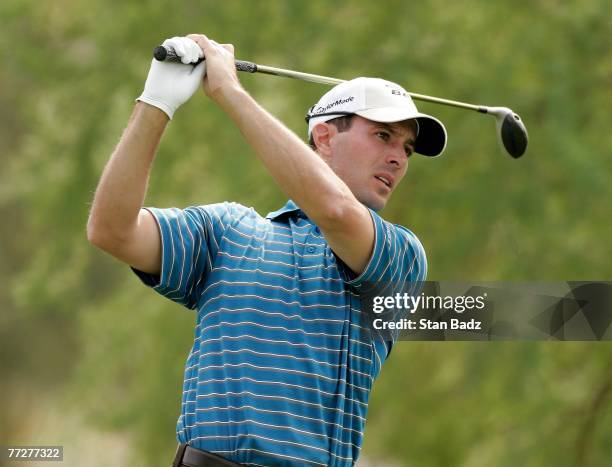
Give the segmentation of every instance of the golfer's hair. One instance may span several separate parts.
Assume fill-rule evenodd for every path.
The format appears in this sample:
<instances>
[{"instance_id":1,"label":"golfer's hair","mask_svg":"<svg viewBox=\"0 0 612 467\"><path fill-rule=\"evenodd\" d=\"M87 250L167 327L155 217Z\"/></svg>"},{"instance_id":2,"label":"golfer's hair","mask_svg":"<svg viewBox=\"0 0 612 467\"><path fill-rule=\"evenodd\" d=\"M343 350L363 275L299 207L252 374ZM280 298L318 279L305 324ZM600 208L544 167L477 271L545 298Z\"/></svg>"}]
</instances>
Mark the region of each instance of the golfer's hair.
<instances>
[{"instance_id":1,"label":"golfer's hair","mask_svg":"<svg viewBox=\"0 0 612 467\"><path fill-rule=\"evenodd\" d=\"M352 122L354 115L348 115L344 116L329 120L325 123L331 123L337 128L339 132L343 132L348 130L351 128ZM311 148L316 151L317 148L313 137L311 133L308 143Z\"/></svg>"}]
</instances>

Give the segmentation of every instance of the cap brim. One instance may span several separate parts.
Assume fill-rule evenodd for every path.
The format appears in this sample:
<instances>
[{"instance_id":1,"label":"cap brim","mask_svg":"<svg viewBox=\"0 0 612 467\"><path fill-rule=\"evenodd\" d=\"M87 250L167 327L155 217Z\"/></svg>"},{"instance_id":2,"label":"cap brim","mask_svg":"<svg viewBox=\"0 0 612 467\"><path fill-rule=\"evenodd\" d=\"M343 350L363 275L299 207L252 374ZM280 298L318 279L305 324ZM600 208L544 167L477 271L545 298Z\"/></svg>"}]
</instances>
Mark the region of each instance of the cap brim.
<instances>
[{"instance_id":1,"label":"cap brim","mask_svg":"<svg viewBox=\"0 0 612 467\"><path fill-rule=\"evenodd\" d=\"M415 145L415 152L430 157L435 157L440 155L444 152L447 142L447 135L444 125L438 120L433 117L426 115L424 115L416 118L419 124L419 133Z\"/></svg>"},{"instance_id":2,"label":"cap brim","mask_svg":"<svg viewBox=\"0 0 612 467\"><path fill-rule=\"evenodd\" d=\"M422 155L430 157L435 157L441 155L446 147L447 139L446 131L444 126L438 119L426 114L410 112L402 108L377 108L356 112L356 114L369 120L386 123L390 123L413 119L417 119L419 126L419 132L415 144L415 152Z\"/></svg>"}]
</instances>

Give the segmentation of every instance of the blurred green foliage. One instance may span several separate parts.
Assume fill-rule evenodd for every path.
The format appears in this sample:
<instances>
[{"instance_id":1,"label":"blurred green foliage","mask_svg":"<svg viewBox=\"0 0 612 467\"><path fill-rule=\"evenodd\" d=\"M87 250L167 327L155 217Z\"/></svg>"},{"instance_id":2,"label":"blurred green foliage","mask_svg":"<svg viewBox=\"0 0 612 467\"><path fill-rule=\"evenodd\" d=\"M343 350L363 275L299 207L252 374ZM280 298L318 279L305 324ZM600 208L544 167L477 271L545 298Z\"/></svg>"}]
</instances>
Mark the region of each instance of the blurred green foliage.
<instances>
[{"instance_id":1,"label":"blurred green foliage","mask_svg":"<svg viewBox=\"0 0 612 467\"><path fill-rule=\"evenodd\" d=\"M3 371L1 443L64 443L67 464L75 465L79 445L99 448L89 465L111 465L110 451L123 454L113 465L167 465L174 448L174 424L179 410L183 363L191 343L193 315L144 288L127 268L89 246L84 235L89 206L102 169L119 138L146 77L152 48L166 37L200 31L221 42L233 42L239 59L343 78L376 76L399 82L411 91L489 105L509 106L520 113L530 132L530 147L522 160L510 160L497 146L492 118L427 104L418 107L444 120L450 137L445 156L432 160L412 158L407 177L382 215L415 231L428 252L430 280L612 280L612 224L610 215L612 135L608 128L612 103L612 29L608 1L426 1L416 4L397 0L371 1L137 2L3 0L0 4L0 218L0 307L0 367ZM402 343L398 344L373 392L363 456L381 465L456 466L604 466L612 460L610 397L612 390L612 347L607 343ZM165 135L154 168L146 204L167 207L235 200L265 213L280 206L285 199L225 115L199 93L175 115ZM306 131L302 116L328 87L278 78L241 75L244 86L267 108L301 136Z\"/></svg>"}]
</instances>

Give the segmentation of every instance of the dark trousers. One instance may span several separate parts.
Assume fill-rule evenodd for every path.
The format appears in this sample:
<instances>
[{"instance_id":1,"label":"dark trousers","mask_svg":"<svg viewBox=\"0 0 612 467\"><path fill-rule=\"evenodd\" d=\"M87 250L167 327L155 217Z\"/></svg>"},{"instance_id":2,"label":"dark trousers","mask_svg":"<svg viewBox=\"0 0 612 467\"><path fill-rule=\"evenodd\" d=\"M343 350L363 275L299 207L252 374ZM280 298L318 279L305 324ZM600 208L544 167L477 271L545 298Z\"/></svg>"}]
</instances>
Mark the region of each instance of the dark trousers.
<instances>
[{"instance_id":1,"label":"dark trousers","mask_svg":"<svg viewBox=\"0 0 612 467\"><path fill-rule=\"evenodd\" d=\"M179 444L172 466L173 467L240 467L241 465L215 454L205 451L193 448L186 444Z\"/></svg>"}]
</instances>

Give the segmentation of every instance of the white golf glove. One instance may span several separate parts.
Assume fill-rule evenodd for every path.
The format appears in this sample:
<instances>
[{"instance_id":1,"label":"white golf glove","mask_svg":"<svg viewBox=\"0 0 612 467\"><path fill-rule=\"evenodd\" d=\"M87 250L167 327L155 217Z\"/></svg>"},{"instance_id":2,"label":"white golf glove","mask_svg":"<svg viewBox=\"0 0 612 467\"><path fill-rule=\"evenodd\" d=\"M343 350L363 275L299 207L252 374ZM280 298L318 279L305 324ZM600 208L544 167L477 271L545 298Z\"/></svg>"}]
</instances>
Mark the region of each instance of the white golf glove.
<instances>
[{"instance_id":1,"label":"white golf glove","mask_svg":"<svg viewBox=\"0 0 612 467\"><path fill-rule=\"evenodd\" d=\"M161 62L153 58L145 84L143 93L135 100L144 102L160 109L172 119L174 112L193 95L200 85L206 69L206 62L204 61L194 67L186 64L193 63L203 56L203 52L197 43L191 39L184 37L174 37L164 41L162 45L173 48L183 63Z\"/></svg>"}]
</instances>

